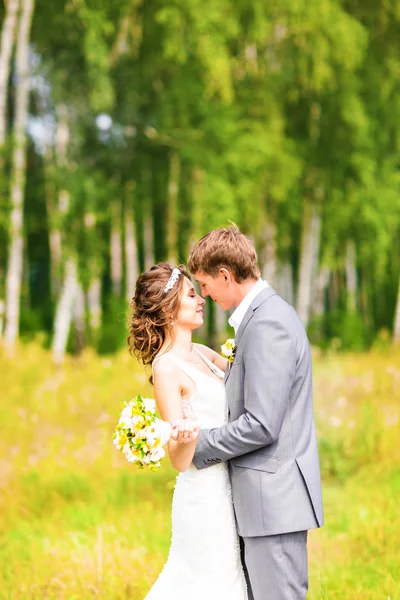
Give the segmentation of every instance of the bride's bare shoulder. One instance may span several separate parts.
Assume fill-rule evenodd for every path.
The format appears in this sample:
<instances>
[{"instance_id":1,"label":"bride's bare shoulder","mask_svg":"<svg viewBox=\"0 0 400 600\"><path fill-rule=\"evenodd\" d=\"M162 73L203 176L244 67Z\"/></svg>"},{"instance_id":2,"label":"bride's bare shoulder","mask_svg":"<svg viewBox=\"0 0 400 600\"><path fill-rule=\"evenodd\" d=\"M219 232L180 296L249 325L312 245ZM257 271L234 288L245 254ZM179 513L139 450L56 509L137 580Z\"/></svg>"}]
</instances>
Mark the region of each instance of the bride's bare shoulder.
<instances>
[{"instance_id":1,"label":"bride's bare shoulder","mask_svg":"<svg viewBox=\"0 0 400 600\"><path fill-rule=\"evenodd\" d=\"M153 373L157 375L158 379L159 377L163 378L179 375L180 370L177 364L169 357L168 353L163 354L155 358L152 365Z\"/></svg>"}]
</instances>

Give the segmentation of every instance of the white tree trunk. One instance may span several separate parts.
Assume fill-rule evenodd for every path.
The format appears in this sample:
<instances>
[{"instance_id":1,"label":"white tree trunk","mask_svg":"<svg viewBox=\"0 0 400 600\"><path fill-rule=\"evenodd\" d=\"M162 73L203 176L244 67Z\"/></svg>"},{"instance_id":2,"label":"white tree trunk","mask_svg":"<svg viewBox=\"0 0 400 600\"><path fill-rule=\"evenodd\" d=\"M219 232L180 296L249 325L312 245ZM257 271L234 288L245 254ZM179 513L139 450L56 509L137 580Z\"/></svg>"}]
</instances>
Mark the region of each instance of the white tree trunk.
<instances>
[{"instance_id":1,"label":"white tree trunk","mask_svg":"<svg viewBox=\"0 0 400 600\"><path fill-rule=\"evenodd\" d=\"M179 183L180 165L179 158L177 153L173 153L171 158L170 169L170 177L168 189L169 196L168 203L168 221L167 230L168 256L168 262L173 266L177 263L177 233L178 225L177 202L178 189Z\"/></svg>"},{"instance_id":2,"label":"white tree trunk","mask_svg":"<svg viewBox=\"0 0 400 600\"><path fill-rule=\"evenodd\" d=\"M76 261L73 257L66 261L64 281L56 311L54 331L53 342L52 347L53 357L56 363L61 363L63 360L67 343L74 310L75 303L78 292L77 269Z\"/></svg>"},{"instance_id":3,"label":"white tree trunk","mask_svg":"<svg viewBox=\"0 0 400 600\"><path fill-rule=\"evenodd\" d=\"M393 339L395 344L399 344L400 342L400 276L399 279L399 285L398 290L396 307L394 323L393 335Z\"/></svg>"},{"instance_id":4,"label":"white tree trunk","mask_svg":"<svg viewBox=\"0 0 400 600\"><path fill-rule=\"evenodd\" d=\"M144 248L145 270L149 269L154 263L153 237L153 227L152 216L145 211L144 220Z\"/></svg>"},{"instance_id":5,"label":"white tree trunk","mask_svg":"<svg viewBox=\"0 0 400 600\"><path fill-rule=\"evenodd\" d=\"M52 299L55 299L60 292L61 284L61 280L60 276L62 255L62 241L61 232L59 228L57 216L58 212L57 201L57 194L54 175L54 157L51 147L47 144L44 157L45 167L45 188L46 204L49 238L50 262L50 282Z\"/></svg>"},{"instance_id":6,"label":"white tree trunk","mask_svg":"<svg viewBox=\"0 0 400 600\"><path fill-rule=\"evenodd\" d=\"M277 285L277 268L276 245L276 235L277 231L275 223L268 222L265 226L262 233L262 241L264 252L263 251L262 272L262 277L272 286Z\"/></svg>"},{"instance_id":7,"label":"white tree trunk","mask_svg":"<svg viewBox=\"0 0 400 600\"><path fill-rule=\"evenodd\" d=\"M356 258L356 251L355 244L353 240L349 240L347 243L346 252L346 272L347 294L347 303L348 311L353 314L356 312L357 306L357 281Z\"/></svg>"},{"instance_id":8,"label":"white tree trunk","mask_svg":"<svg viewBox=\"0 0 400 600\"><path fill-rule=\"evenodd\" d=\"M18 28L16 58L15 120L14 125L14 146L12 170L10 232L10 245L7 269L6 284L6 319L5 338L6 344L10 349L14 347L19 328L20 299L23 263L23 210L26 174L26 140L25 129L28 113L29 89L29 43L30 31L34 7L34 0L24 0Z\"/></svg>"},{"instance_id":9,"label":"white tree trunk","mask_svg":"<svg viewBox=\"0 0 400 600\"><path fill-rule=\"evenodd\" d=\"M56 201L56 188L54 184L53 165L54 160L52 150L47 146L45 155L46 173L46 202L48 218L50 258L51 288L53 299L57 296L61 288L61 280L60 276L62 261L62 235L59 223L60 221L60 216L67 212L69 203L69 196L67 190L60 190L58 197L58 204ZM69 139L69 128L67 114L67 107L62 104L57 106L57 124L55 140L56 154L56 160L58 167L63 168L66 163L67 147Z\"/></svg>"},{"instance_id":10,"label":"white tree trunk","mask_svg":"<svg viewBox=\"0 0 400 600\"><path fill-rule=\"evenodd\" d=\"M87 294L87 300L89 315L89 321L91 330L96 334L100 328L101 324L102 311L101 302L101 282L100 277L95 277L91 279L89 288Z\"/></svg>"},{"instance_id":11,"label":"white tree trunk","mask_svg":"<svg viewBox=\"0 0 400 600\"><path fill-rule=\"evenodd\" d=\"M292 305L294 304L293 276L293 272L291 264L287 262L284 263L279 266L279 273L277 277L277 290L281 296L285 299L285 301Z\"/></svg>"},{"instance_id":12,"label":"white tree trunk","mask_svg":"<svg viewBox=\"0 0 400 600\"><path fill-rule=\"evenodd\" d=\"M322 266L319 271L318 275L316 278L314 288L314 292L312 304L312 314L318 317L323 315L325 306L324 305L325 292L328 285L329 285L330 275L331 275L330 268L326 266Z\"/></svg>"},{"instance_id":13,"label":"white tree trunk","mask_svg":"<svg viewBox=\"0 0 400 600\"><path fill-rule=\"evenodd\" d=\"M130 52L131 47L128 41L129 31L132 21L132 14L128 14L123 16L120 20L118 32L110 55L110 66L114 67L120 56L122 56Z\"/></svg>"},{"instance_id":14,"label":"white tree trunk","mask_svg":"<svg viewBox=\"0 0 400 600\"><path fill-rule=\"evenodd\" d=\"M125 254L126 276L126 298L128 302L134 297L136 281L138 276L138 267L137 248L134 225L134 218L133 211L129 206L125 213Z\"/></svg>"},{"instance_id":15,"label":"white tree trunk","mask_svg":"<svg viewBox=\"0 0 400 600\"><path fill-rule=\"evenodd\" d=\"M315 274L317 259L319 251L320 235L320 218L315 205L306 203L304 209L302 238L297 300L297 304L296 308L299 316L305 327L308 325L310 315L313 289L313 282Z\"/></svg>"},{"instance_id":16,"label":"white tree trunk","mask_svg":"<svg viewBox=\"0 0 400 600\"><path fill-rule=\"evenodd\" d=\"M316 207L313 212L312 219L311 227L312 235L312 256L311 279L311 294L313 294L313 285L317 276L319 269L319 256L320 252L321 232L321 218L319 213ZM311 299L310 307L311 309L312 297Z\"/></svg>"},{"instance_id":17,"label":"white tree trunk","mask_svg":"<svg viewBox=\"0 0 400 600\"><path fill-rule=\"evenodd\" d=\"M72 321L76 313L75 306L80 290L80 286L78 282L77 267L77 261L74 255L70 255L65 261L64 268L64 278L56 310L53 339L53 356L56 363L61 363L63 360L67 344ZM56 153L56 160L59 168L65 168L67 164L67 149L69 138L68 112L66 105L58 105L57 110ZM57 210L58 216L65 214L69 208L69 192L65 189L60 189L58 196L58 203ZM55 242L57 257L60 253L60 269L62 260L62 234L58 227L55 231Z\"/></svg>"},{"instance_id":18,"label":"white tree trunk","mask_svg":"<svg viewBox=\"0 0 400 600\"><path fill-rule=\"evenodd\" d=\"M0 56L0 147L2 147L6 138L7 122L6 118L7 112L7 99L9 75L13 48L14 44L16 27L19 5L19 0L9 0L6 4L6 13L1 33Z\"/></svg>"},{"instance_id":19,"label":"white tree trunk","mask_svg":"<svg viewBox=\"0 0 400 600\"><path fill-rule=\"evenodd\" d=\"M76 334L76 352L79 354L82 350L84 345L85 331L85 295L81 284L76 280L76 291L75 300L73 306L73 316L74 330Z\"/></svg>"},{"instance_id":20,"label":"white tree trunk","mask_svg":"<svg viewBox=\"0 0 400 600\"><path fill-rule=\"evenodd\" d=\"M122 279L123 275L122 256L121 224L121 203L116 199L113 205L113 210L111 228L110 244L111 278L113 295L119 297L120 297L121 293Z\"/></svg>"},{"instance_id":21,"label":"white tree trunk","mask_svg":"<svg viewBox=\"0 0 400 600\"><path fill-rule=\"evenodd\" d=\"M91 331L95 339L101 324L101 284L99 263L93 255L93 249L92 251L92 257L89 263L90 280L87 295L87 302L89 314L89 323ZM84 222L87 232L88 238L95 236L96 218L95 213L87 212L84 218ZM85 316L85 297L81 303L83 307L83 314L82 319L84 324Z\"/></svg>"},{"instance_id":22,"label":"white tree trunk","mask_svg":"<svg viewBox=\"0 0 400 600\"><path fill-rule=\"evenodd\" d=\"M2 337L4 324L5 307L5 303L1 298L0 301L0 338Z\"/></svg>"}]
</instances>

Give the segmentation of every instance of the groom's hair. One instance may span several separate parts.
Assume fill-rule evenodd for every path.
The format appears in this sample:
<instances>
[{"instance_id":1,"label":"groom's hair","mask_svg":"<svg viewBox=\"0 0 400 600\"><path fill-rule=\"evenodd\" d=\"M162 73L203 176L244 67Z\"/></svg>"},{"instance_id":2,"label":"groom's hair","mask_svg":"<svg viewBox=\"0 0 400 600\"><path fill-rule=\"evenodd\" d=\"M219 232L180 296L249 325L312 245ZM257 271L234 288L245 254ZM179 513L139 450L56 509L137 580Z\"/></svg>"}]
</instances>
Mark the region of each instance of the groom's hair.
<instances>
[{"instance_id":1,"label":"groom's hair","mask_svg":"<svg viewBox=\"0 0 400 600\"><path fill-rule=\"evenodd\" d=\"M200 239L191 250L188 261L188 268L193 275L200 272L214 277L218 275L219 269L224 267L230 269L236 282L241 283L246 280L251 279L258 279L260 276L260 270L258 264L256 251L250 239L243 234L235 224L231 226L212 230Z\"/></svg>"}]
</instances>

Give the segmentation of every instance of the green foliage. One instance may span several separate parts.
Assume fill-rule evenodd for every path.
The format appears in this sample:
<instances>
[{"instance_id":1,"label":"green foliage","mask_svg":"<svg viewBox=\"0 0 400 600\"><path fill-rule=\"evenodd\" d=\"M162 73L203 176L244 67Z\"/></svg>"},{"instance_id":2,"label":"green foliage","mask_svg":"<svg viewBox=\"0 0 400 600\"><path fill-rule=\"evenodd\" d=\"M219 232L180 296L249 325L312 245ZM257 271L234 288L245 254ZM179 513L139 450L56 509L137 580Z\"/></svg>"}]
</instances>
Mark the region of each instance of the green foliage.
<instances>
[{"instance_id":1,"label":"green foliage","mask_svg":"<svg viewBox=\"0 0 400 600\"><path fill-rule=\"evenodd\" d=\"M365 349L366 343L364 332L364 325L363 325L360 314L350 314L346 312L338 310L330 312L326 314L326 328L329 338L335 338L340 346L341 349L346 350L361 350Z\"/></svg>"},{"instance_id":2,"label":"green foliage","mask_svg":"<svg viewBox=\"0 0 400 600\"><path fill-rule=\"evenodd\" d=\"M127 323L128 321L128 310L127 303L117 298L110 297L106 304L100 336L96 349L99 354L111 354L126 346L126 339L128 335Z\"/></svg>"},{"instance_id":3,"label":"green foliage","mask_svg":"<svg viewBox=\"0 0 400 600\"><path fill-rule=\"evenodd\" d=\"M107 309L115 300L110 279L110 224L116 213L124 214L123 203L133 203L139 271L144 270L150 245L154 262L166 258L183 262L193 241L208 230L234 221L250 236L264 256L266 226L274 225L276 259L293 267L293 282L298 280L302 218L305 201L317 204L323 219L318 262L332 269L325 314L311 321L310 337L324 347L332 336L340 339L344 348L361 348L372 341L381 327L391 329L397 300L399 273L400 181L398 159L400 146L399 55L400 14L399 1L371 3L306 0L283 0L277 3L254 0L154 0L73 0L37 1L32 33L35 73L29 132L32 136L28 174L26 217L27 265L31 302L22 303L23 330L44 329L50 336L55 307L48 237L50 228L61 230L63 262L70 251L79 255L79 278L86 292L94 276L100 276L105 287L102 299L106 315L100 348L118 348L120 333ZM0 291L4 286L7 239L10 150L8 137L2 156L0 224ZM346 312L345 248L350 239L356 244L355 269L358 277L357 302L361 316L351 317ZM60 106L66 106L69 135L65 160L61 160L55 132ZM52 211L44 204L52 185L55 205L61 189L69 194L69 209ZM13 130L13 77L9 81L8 131ZM181 165L176 181L170 164ZM43 131L47 133L47 155L43 154ZM152 222L152 240L147 239L149 218ZM125 223L122 215L120 222L122 243ZM171 218L177 232L170 236Z\"/></svg>"}]
</instances>

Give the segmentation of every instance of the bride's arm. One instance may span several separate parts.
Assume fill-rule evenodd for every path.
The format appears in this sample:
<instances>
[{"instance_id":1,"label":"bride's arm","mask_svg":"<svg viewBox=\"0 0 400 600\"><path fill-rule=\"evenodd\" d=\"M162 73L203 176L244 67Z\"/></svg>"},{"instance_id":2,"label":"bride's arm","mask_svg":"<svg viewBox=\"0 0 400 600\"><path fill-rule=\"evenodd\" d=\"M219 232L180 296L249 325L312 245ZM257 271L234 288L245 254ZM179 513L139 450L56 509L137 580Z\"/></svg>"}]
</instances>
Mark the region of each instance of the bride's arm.
<instances>
[{"instance_id":1,"label":"bride's arm","mask_svg":"<svg viewBox=\"0 0 400 600\"><path fill-rule=\"evenodd\" d=\"M168 443L168 450L171 463L174 468L181 472L185 471L191 463L193 458L200 429L196 423L189 419L183 419L182 400L181 374L179 369L172 361L166 360L158 360L154 366L153 373L154 387L155 397L160 414L163 420L168 421L173 427L170 441Z\"/></svg>"}]
</instances>

